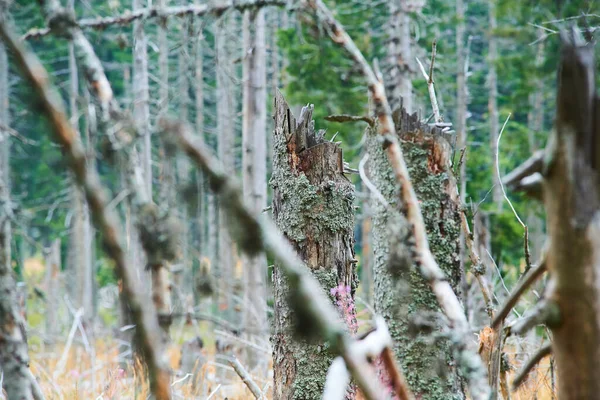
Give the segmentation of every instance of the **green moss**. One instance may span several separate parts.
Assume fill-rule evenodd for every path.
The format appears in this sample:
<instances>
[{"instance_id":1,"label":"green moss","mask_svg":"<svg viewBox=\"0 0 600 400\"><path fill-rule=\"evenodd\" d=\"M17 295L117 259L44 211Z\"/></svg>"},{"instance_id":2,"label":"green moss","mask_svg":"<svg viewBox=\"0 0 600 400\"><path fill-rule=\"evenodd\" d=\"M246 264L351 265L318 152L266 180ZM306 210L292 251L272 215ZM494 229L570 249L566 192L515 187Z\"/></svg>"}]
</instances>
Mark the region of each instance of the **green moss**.
<instances>
[{"instance_id":1,"label":"green moss","mask_svg":"<svg viewBox=\"0 0 600 400\"><path fill-rule=\"evenodd\" d=\"M446 328L437 320L433 335L412 332L411 323L414 317L424 313L439 312L438 303L428 284L423 279L414 260L414 241L410 227L398 208L399 189L379 138L373 135L369 141L370 169L375 185L394 207L388 210L379 204L374 204L373 232L375 301L376 311L386 319L395 345L394 349L410 387L419 398L434 400L464 399L461 380L456 365L455 356L451 342L439 334ZM458 251L460 228L458 211L445 190L449 178L446 173L435 174L430 171L427 163L429 151L426 143L401 142L402 148L412 182L421 206L432 252L454 288L458 289L460 278Z\"/></svg>"}]
</instances>

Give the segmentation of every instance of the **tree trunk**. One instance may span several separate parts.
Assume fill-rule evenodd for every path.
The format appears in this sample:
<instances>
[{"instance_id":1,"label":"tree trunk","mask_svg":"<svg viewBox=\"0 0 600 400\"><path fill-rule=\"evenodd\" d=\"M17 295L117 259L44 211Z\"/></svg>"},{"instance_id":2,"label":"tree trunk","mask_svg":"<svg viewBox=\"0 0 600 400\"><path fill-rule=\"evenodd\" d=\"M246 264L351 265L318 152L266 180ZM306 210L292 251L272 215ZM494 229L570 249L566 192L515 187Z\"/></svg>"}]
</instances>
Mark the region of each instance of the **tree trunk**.
<instances>
[{"instance_id":1,"label":"tree trunk","mask_svg":"<svg viewBox=\"0 0 600 400\"><path fill-rule=\"evenodd\" d=\"M24 322L17 305L17 293L13 273L10 250L12 234L10 226L10 184L9 165L10 143L7 129L10 123L9 114L9 98L10 94L8 78L9 74L7 53L4 44L0 42L0 176L0 200L3 205L0 209L0 366L3 376L3 388L6 392L9 399L24 400L33 399L32 390L32 384L28 367L29 360ZM0 21L5 18L6 4L0 4Z\"/></svg>"},{"instance_id":2,"label":"tree trunk","mask_svg":"<svg viewBox=\"0 0 600 400\"><path fill-rule=\"evenodd\" d=\"M342 152L339 146L323 139L324 131L315 132L312 117L313 106L304 107L297 122L282 96L278 91L275 98L275 120L273 174L270 182L274 190L273 213L276 223L322 286L342 307L341 313L351 332L355 332L356 324L354 305L354 294L357 284L353 238L354 218L353 213L354 187L343 174ZM288 290L287 283L277 265L273 274L275 303L273 346L274 372L274 399L321 399L325 377L332 359L322 342L310 344L302 340L297 341L292 337L294 318L287 301Z\"/></svg>"},{"instance_id":3,"label":"tree trunk","mask_svg":"<svg viewBox=\"0 0 600 400\"><path fill-rule=\"evenodd\" d=\"M384 70L384 81L386 85L386 92L392 109L396 109L402 104L406 110L410 112L413 110L412 81L410 76L411 70L411 65L413 58L411 49L410 18L403 6L401 0L389 0L388 4L389 8L389 18L385 27L387 38L387 47Z\"/></svg>"},{"instance_id":4,"label":"tree trunk","mask_svg":"<svg viewBox=\"0 0 600 400\"><path fill-rule=\"evenodd\" d=\"M60 325L58 323L58 315L57 311L59 303L60 277L61 265L61 244L60 239L55 239L48 248L44 250L47 251L45 259L46 275L45 279L46 299L46 334L47 334L54 338L55 335L59 334Z\"/></svg>"},{"instance_id":5,"label":"tree trunk","mask_svg":"<svg viewBox=\"0 0 600 400\"><path fill-rule=\"evenodd\" d=\"M555 118L555 130L546 147L543 192L547 218L547 228L551 243L547 255L547 264L551 279L548 285L547 296L550 302L549 306L559 310L559 322L549 319L548 324L552 331L552 348L558 372L558 399L600 399L600 381L597 374L600 369L600 281L597 274L600 269L600 202L599 198L600 166L600 98L596 95L594 48L592 43L585 45L577 32L569 39L574 43L564 43L558 77L557 114Z\"/></svg>"},{"instance_id":6,"label":"tree trunk","mask_svg":"<svg viewBox=\"0 0 600 400\"><path fill-rule=\"evenodd\" d=\"M497 72L496 65L498 56L497 49L496 28L497 30L496 11L496 0L489 0L488 4L489 8L489 22L488 63L489 67L488 76L489 93L488 98L488 114L490 130L490 143L492 166L491 172L493 185L493 201L498 212L502 212L503 199L503 195L497 170L498 170L496 153L498 152L497 144L499 133L498 110L497 99L498 95L497 90Z\"/></svg>"},{"instance_id":7,"label":"tree trunk","mask_svg":"<svg viewBox=\"0 0 600 400\"><path fill-rule=\"evenodd\" d=\"M150 197L152 197L152 175L151 150L149 95L147 40L144 30L144 22L136 19L133 23L134 46L133 53L134 62L133 71L133 111L134 121L138 134L142 136L143 142L141 148L142 168L144 176L144 180L145 188ZM133 11L144 7L140 0L133 0Z\"/></svg>"},{"instance_id":8,"label":"tree trunk","mask_svg":"<svg viewBox=\"0 0 600 400\"><path fill-rule=\"evenodd\" d=\"M432 343L427 333L413 332L412 325L415 321L426 322L436 334L446 327L434 314L440 312L436 298L419 272L413 256L413 241L412 230L401 212L402 206L398 201L400 192L381 143L374 130L369 138L369 169L374 183L391 206L386 206L374 200L373 232L375 309L387 321L391 335L394 340L394 351L405 373L409 385L417 397L437 400L464 399L461 381L456 366L451 341L440 339ZM416 114L411 115L399 110L394 114L397 132L417 196L420 202L431 250L437 261L456 293L460 293L461 272L459 259L460 207L457 188L450 167L451 147L438 131L421 124ZM437 371L447 371L444 376Z\"/></svg>"},{"instance_id":9,"label":"tree trunk","mask_svg":"<svg viewBox=\"0 0 600 400\"><path fill-rule=\"evenodd\" d=\"M91 322L94 314L93 299L93 286L94 276L92 254L92 227L88 207L83 194L77 185L73 184L72 193L74 216L71 232L70 255L70 286L72 290L72 300L77 308L81 307L84 311L82 319L86 325ZM69 59L70 91L69 96L71 123L78 134L79 132L79 112L77 104L79 92L78 75L74 45L69 43ZM69 9L74 13L74 0L69 0Z\"/></svg>"},{"instance_id":10,"label":"tree trunk","mask_svg":"<svg viewBox=\"0 0 600 400\"><path fill-rule=\"evenodd\" d=\"M263 9L244 11L243 29L244 47L243 78L243 143L242 164L243 190L244 196L255 215L260 215L265 207L267 194L266 179L267 174L266 167L266 67L265 34L265 18ZM244 256L244 282L245 286L244 319L246 332L253 336L266 336L267 332L266 289L266 279L267 263L265 255L262 253L253 257ZM249 347L248 352L248 363L251 368L257 363L262 354Z\"/></svg>"},{"instance_id":11,"label":"tree trunk","mask_svg":"<svg viewBox=\"0 0 600 400\"><path fill-rule=\"evenodd\" d=\"M231 74L232 57L230 39L227 32L235 26L233 16L228 14L221 17L216 23L217 81L217 105L218 157L226 171L233 174L235 170L235 148L235 128L234 124L235 118L235 102L232 85ZM230 320L233 316L234 267L235 253L233 243L227 229L227 213L219 207L218 218L219 224L218 229L219 251L217 264L219 281L219 308L223 311L226 318Z\"/></svg>"},{"instance_id":12,"label":"tree trunk","mask_svg":"<svg viewBox=\"0 0 600 400\"><path fill-rule=\"evenodd\" d=\"M467 146L467 101L466 66L464 41L465 39L465 10L463 0L456 0L456 15L457 19L456 32L457 74L457 90L456 131L457 139L456 148L461 154L459 177L459 186L460 203L462 206L466 205L467 191L467 160L466 156ZM464 295L468 296L468 287L466 281L465 264L467 259L464 232L461 231L460 246L460 257L462 276L462 280L461 284ZM464 304L468 304L467 300Z\"/></svg>"}]
</instances>

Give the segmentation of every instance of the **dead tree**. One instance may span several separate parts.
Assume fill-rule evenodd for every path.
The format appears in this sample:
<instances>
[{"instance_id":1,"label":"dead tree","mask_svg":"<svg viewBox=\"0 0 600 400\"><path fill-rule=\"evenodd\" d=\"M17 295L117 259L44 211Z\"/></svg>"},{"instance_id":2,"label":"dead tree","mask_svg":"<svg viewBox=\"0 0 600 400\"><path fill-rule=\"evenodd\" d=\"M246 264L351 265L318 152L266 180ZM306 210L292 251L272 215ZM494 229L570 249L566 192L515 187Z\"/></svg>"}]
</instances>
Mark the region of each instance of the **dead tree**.
<instances>
[{"instance_id":1,"label":"dead tree","mask_svg":"<svg viewBox=\"0 0 600 400\"><path fill-rule=\"evenodd\" d=\"M323 139L324 131L315 132L311 106L303 108L297 121L281 93L277 92L275 99L275 121L272 186L274 191L273 204L273 214L277 225L326 292L339 293L337 297L348 296L344 301L352 303L357 283L353 245L354 215L353 211L354 187L343 174L342 152L340 146ZM297 317L292 311L287 301L289 293L288 281L277 264L273 273L275 305L273 344L274 374L274 399L320 399L323 391L325 376L332 359L321 342L311 344L293 339L293 324ZM344 317L351 327L356 321L352 305L348 304Z\"/></svg>"},{"instance_id":2,"label":"dead tree","mask_svg":"<svg viewBox=\"0 0 600 400\"><path fill-rule=\"evenodd\" d=\"M34 399L34 387L31 373L28 365L29 359L24 319L18 307L16 286L13 274L10 249L12 235L10 220L12 211L10 203L9 148L9 81L8 59L5 45L0 41L0 369L3 375L2 389L6 391L8 398L29 400ZM0 2L0 25L4 24L8 5Z\"/></svg>"},{"instance_id":3,"label":"dead tree","mask_svg":"<svg viewBox=\"0 0 600 400\"><path fill-rule=\"evenodd\" d=\"M265 9L245 10L243 18L244 57L243 66L243 91L242 166L243 188L245 196L257 216L261 214L266 205L267 187L266 179L267 175L266 126L267 121L266 100L266 67L265 30ZM266 304L266 274L267 260L263 253L253 257L244 257L244 268L245 306L244 325L250 335L265 335L268 330ZM258 359L253 349L248 348L248 364L252 368Z\"/></svg>"},{"instance_id":4,"label":"dead tree","mask_svg":"<svg viewBox=\"0 0 600 400\"><path fill-rule=\"evenodd\" d=\"M558 399L600 399L600 382L597 378L600 362L600 282L597 277L600 266L600 198L599 194L600 170L600 99L596 93L594 42L586 43L577 29L572 29L569 33L562 32L562 51L558 74L558 90L556 104L555 128L543 153L537 153L520 168L505 178L505 184L528 193L541 193L546 210L549 244L546 254L546 263L550 276L544 299L536 308L536 312L525 318L518 326L534 326L536 322L545 322L552 332L552 348L558 372Z\"/></svg>"},{"instance_id":5,"label":"dead tree","mask_svg":"<svg viewBox=\"0 0 600 400\"><path fill-rule=\"evenodd\" d=\"M401 212L404 205L398 202L399 192L391 168L375 130L370 128L369 167L374 184L388 203L374 199L373 240L375 262L374 269L375 306L378 313L385 317L394 341L394 350L406 374L408 383L415 393L429 399L447 399L464 398L451 340L437 339L432 346L430 334L438 334L446 330L445 323L434 315L439 312L439 306L435 296L415 265L416 260L412 257L414 239L408 222ZM454 290L458 293L461 280L459 253L460 221L460 205L455 181L451 169L451 147L439 128L432 128L420 123L417 114L408 114L403 108L394 113L396 132L407 164L411 166L411 176L417 197L420 202L431 250ZM447 374L441 375L434 365L442 366ZM426 333L411 332L426 327Z\"/></svg>"}]
</instances>

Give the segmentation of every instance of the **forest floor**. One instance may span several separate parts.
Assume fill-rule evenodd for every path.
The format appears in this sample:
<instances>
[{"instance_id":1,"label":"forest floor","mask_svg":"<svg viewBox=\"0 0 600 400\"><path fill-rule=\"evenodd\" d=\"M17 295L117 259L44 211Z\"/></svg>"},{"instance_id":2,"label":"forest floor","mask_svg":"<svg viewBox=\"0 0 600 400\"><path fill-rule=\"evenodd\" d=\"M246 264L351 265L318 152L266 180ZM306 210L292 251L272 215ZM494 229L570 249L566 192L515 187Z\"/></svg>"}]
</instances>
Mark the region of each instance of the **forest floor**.
<instances>
[{"instance_id":1,"label":"forest floor","mask_svg":"<svg viewBox=\"0 0 600 400\"><path fill-rule=\"evenodd\" d=\"M92 342L87 346L76 339L68 348L63 344L34 349L31 353L31 368L48 400L97 399L147 399L149 392L148 382L140 372L139 363L135 367L120 362L118 351L118 342L113 339L97 338L93 344L94 351L90 352ZM168 350L169 362L175 374L172 380L173 399L191 399L240 400L253 398L250 392L235 373L224 362L219 360L214 347L214 338L209 338L208 343L202 350L204 361L202 365L196 364L197 374L188 374L178 373L182 351L182 345L172 344ZM516 392L512 394L512 400L529 400L535 398L541 400L556 398L551 395L550 363L546 358L533 372L526 383ZM272 367L270 364L267 376L252 376L256 383L263 388L272 386L268 383L272 378ZM509 377L509 382L513 377L518 367L516 365ZM271 391L267 390L267 398L271 398Z\"/></svg>"}]
</instances>

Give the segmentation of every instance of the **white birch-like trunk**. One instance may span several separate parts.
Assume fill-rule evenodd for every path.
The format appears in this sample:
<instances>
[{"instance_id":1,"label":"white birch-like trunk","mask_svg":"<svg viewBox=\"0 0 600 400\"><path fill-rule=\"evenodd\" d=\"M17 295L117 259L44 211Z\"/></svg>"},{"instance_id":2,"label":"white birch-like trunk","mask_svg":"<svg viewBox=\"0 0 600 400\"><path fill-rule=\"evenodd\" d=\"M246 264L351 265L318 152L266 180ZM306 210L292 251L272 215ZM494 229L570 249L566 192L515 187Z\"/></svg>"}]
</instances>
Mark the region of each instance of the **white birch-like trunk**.
<instances>
[{"instance_id":1,"label":"white birch-like trunk","mask_svg":"<svg viewBox=\"0 0 600 400\"><path fill-rule=\"evenodd\" d=\"M263 9L245 11L243 19L243 37L244 41L243 68L243 137L242 172L244 197L256 215L260 215L266 204L266 159L267 155L266 146L266 67L265 30L265 18ZM254 257L244 257L243 263L245 294L244 320L247 333L251 335L264 336L267 330L266 293L266 273L267 268L266 256L262 253ZM249 363L251 368L261 354L257 354L255 350L249 348Z\"/></svg>"},{"instance_id":2,"label":"white birch-like trunk","mask_svg":"<svg viewBox=\"0 0 600 400\"><path fill-rule=\"evenodd\" d=\"M234 165L235 107L231 76L234 72L230 70L232 63L230 38L227 33L234 27L234 18L230 15L225 15L216 22L217 76L217 105L218 157L227 173L234 173ZM218 229L219 253L217 264L219 283L219 308L224 311L227 318L231 318L233 314L233 305L232 298L234 287L233 283L234 271L234 246L227 229L227 213L219 208L219 225Z\"/></svg>"},{"instance_id":3,"label":"white birch-like trunk","mask_svg":"<svg viewBox=\"0 0 600 400\"><path fill-rule=\"evenodd\" d=\"M384 79L386 86L386 92L388 96L390 107L394 110L400 106L401 102L405 109L409 112L413 112L413 104L411 72L412 58L410 27L410 16L402 9L402 2L399 0L389 0L388 4L389 10L389 17L385 28L387 36L387 47L384 74Z\"/></svg>"},{"instance_id":4,"label":"white birch-like trunk","mask_svg":"<svg viewBox=\"0 0 600 400\"><path fill-rule=\"evenodd\" d=\"M488 64L489 68L488 77L489 92L488 99L488 113L490 133L490 144L492 164L491 175L492 173L493 191L493 201L499 213L502 209L503 201L503 196L499 178L497 172L496 154L498 150L497 143L499 132L498 110L497 99L498 95L497 90L497 73L496 64L498 56L496 33L497 26L496 13L496 0L489 0L488 4L489 20Z\"/></svg>"}]
</instances>

